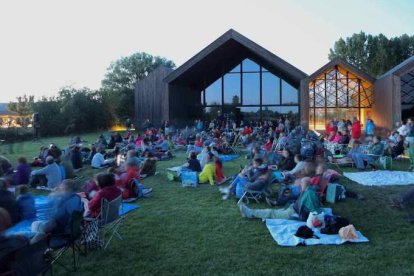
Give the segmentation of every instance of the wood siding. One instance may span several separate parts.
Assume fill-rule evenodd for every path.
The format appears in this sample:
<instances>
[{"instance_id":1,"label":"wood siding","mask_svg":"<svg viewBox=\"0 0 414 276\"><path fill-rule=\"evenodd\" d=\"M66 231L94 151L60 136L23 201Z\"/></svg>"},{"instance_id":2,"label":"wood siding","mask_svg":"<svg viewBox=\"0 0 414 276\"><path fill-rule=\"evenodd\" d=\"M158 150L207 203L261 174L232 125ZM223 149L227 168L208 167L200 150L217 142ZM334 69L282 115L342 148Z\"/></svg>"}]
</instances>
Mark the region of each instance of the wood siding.
<instances>
[{"instance_id":1,"label":"wood siding","mask_svg":"<svg viewBox=\"0 0 414 276\"><path fill-rule=\"evenodd\" d=\"M144 120L149 119L155 126L159 126L163 120L169 120L169 108L168 85L162 80L174 70L163 66L159 66L143 80L137 83L135 90L135 123L138 127L142 127Z\"/></svg>"}]
</instances>

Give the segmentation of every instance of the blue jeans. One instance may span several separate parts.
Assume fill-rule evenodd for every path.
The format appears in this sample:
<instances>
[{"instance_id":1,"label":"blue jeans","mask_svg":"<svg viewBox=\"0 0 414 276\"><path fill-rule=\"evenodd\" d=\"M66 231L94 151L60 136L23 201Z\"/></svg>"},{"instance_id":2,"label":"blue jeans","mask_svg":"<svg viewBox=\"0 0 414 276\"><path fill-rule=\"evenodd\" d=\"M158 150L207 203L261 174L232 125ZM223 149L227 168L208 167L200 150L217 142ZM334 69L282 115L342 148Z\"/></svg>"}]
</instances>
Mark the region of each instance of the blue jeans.
<instances>
[{"instance_id":1,"label":"blue jeans","mask_svg":"<svg viewBox=\"0 0 414 276\"><path fill-rule=\"evenodd\" d=\"M230 194L236 194L237 196L238 191L243 190L247 182L247 178L246 177L242 177L238 175L234 178L234 179L230 185L229 190L230 188Z\"/></svg>"},{"instance_id":2,"label":"blue jeans","mask_svg":"<svg viewBox=\"0 0 414 276\"><path fill-rule=\"evenodd\" d=\"M355 153L352 157L358 169L365 169L364 160L368 162L368 165L373 164L378 158L378 156L374 156L366 154L360 153Z\"/></svg>"}]
</instances>

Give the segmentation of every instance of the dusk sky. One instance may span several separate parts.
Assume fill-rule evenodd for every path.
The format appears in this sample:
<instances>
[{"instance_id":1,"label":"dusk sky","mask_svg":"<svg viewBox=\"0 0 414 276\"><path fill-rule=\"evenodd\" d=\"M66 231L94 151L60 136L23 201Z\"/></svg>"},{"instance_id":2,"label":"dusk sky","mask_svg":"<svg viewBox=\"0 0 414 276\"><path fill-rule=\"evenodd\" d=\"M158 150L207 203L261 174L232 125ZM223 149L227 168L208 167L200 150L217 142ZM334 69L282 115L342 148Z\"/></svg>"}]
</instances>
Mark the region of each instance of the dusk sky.
<instances>
[{"instance_id":1,"label":"dusk sky","mask_svg":"<svg viewBox=\"0 0 414 276\"><path fill-rule=\"evenodd\" d=\"M327 62L329 50L337 39L362 31L372 34L384 33L387 37L399 36L405 33L414 35L414 1L409 0L385 1L327 1L246 1L242 0L234 1L215 0L207 1L96 1L85 0L59 1L1 1L0 6L0 102L8 102L25 93L39 97L43 95L55 95L60 88L68 85L98 89L110 62L139 51L162 56L172 60L179 66L229 29L234 29L308 74L312 73Z\"/></svg>"}]
</instances>

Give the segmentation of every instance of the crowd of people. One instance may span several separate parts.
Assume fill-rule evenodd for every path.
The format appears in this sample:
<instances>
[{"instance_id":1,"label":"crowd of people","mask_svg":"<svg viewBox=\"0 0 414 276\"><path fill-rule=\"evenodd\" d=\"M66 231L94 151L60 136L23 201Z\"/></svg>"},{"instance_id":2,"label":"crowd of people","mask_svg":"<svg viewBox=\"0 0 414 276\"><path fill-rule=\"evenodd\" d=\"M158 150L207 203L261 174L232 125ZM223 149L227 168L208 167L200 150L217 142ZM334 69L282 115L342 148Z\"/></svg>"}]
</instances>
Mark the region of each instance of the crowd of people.
<instances>
[{"instance_id":1,"label":"crowd of people","mask_svg":"<svg viewBox=\"0 0 414 276\"><path fill-rule=\"evenodd\" d=\"M55 144L41 148L39 155L30 162L24 157L19 157L15 166L4 156L0 156L0 215L11 224L24 220L34 220L36 216L35 200L29 191L29 187L43 187L51 191L48 197L51 210L47 221L33 223L32 228L37 234L31 242L44 238L49 233L67 232L72 212L83 212L85 217L96 217L100 215L102 199L111 201L119 197L125 200L151 196L153 190L142 185L142 179L157 174L157 162L173 158L172 149L187 149L188 158L180 168L180 173L195 172L198 177L198 182L218 186L224 201L234 197L240 200L246 191L261 192L270 207L282 207L266 209L250 209L241 199L237 204L243 218L276 218L305 220L311 212L318 212L325 202L328 184L340 175L327 167L327 161L340 163L353 161L359 170L378 169L377 158L387 152L393 158L400 156L407 147L411 161L410 171L414 168L414 124L412 120L400 124L385 138L377 136L374 122L368 118L363 132L361 122L355 117L350 120L331 120L326 124L325 134L321 136L301 125L294 125L293 121L283 117L274 122L236 122L226 118L219 112L216 119L208 123L197 120L194 125L178 131L167 121L158 129L148 122L145 132L135 135L129 129L123 133L102 134L94 143L89 145L79 137L74 137L63 150ZM242 148L250 160L246 166L241 166L239 172L233 176L224 176L221 155L240 153L234 148ZM94 179L86 180L81 189L77 183L76 174L89 165L98 172ZM400 200L393 201L394 205L404 208L414 203L414 192L412 190ZM351 191L347 191L347 196L362 198ZM269 189L273 183L278 183L277 190Z\"/></svg>"}]
</instances>

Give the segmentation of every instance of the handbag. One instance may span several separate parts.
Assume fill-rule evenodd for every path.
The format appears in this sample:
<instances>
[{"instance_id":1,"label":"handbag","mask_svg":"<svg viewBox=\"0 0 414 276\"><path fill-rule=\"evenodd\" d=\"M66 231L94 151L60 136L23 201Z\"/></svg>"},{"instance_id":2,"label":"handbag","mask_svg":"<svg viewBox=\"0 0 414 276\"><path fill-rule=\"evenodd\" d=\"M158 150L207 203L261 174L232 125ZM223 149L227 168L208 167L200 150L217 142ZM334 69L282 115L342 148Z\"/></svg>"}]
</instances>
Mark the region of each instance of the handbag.
<instances>
[{"instance_id":1,"label":"handbag","mask_svg":"<svg viewBox=\"0 0 414 276\"><path fill-rule=\"evenodd\" d=\"M187 171L189 172L184 171L183 173L182 171L181 177L182 187L197 187L198 183L198 176L197 172Z\"/></svg>"}]
</instances>

